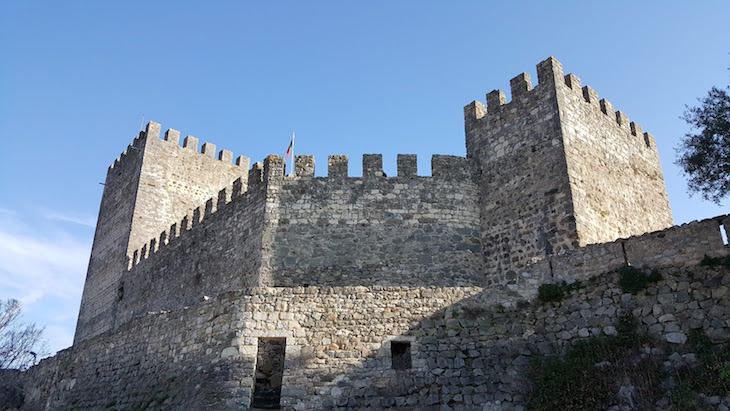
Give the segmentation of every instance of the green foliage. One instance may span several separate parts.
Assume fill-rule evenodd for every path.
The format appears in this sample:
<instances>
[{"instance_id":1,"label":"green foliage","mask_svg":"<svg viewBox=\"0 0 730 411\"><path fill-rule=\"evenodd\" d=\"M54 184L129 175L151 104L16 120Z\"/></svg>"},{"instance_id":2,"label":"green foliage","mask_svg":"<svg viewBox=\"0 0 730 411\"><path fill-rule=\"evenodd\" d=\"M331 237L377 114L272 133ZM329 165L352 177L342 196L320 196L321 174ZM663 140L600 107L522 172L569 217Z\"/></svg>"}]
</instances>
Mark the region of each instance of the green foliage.
<instances>
[{"instance_id":1,"label":"green foliage","mask_svg":"<svg viewBox=\"0 0 730 411\"><path fill-rule=\"evenodd\" d=\"M694 129L699 133L686 133L680 146L676 149L678 156L676 162L688 177L688 185L690 193L700 193L704 199L713 201L718 204L730 191L730 95L727 90L713 87L705 98L699 99L701 105L697 107L688 107L682 118Z\"/></svg>"},{"instance_id":2,"label":"green foliage","mask_svg":"<svg viewBox=\"0 0 730 411\"><path fill-rule=\"evenodd\" d=\"M561 301L564 297L563 293L562 288L559 283L547 283L539 286L538 291L538 298L544 302L548 302Z\"/></svg>"},{"instance_id":3,"label":"green foliage","mask_svg":"<svg viewBox=\"0 0 730 411\"><path fill-rule=\"evenodd\" d=\"M697 392L685 385L681 385L670 392L670 403L672 411L702 411L709 410L709 408L699 396Z\"/></svg>"},{"instance_id":4,"label":"green foliage","mask_svg":"<svg viewBox=\"0 0 730 411\"><path fill-rule=\"evenodd\" d=\"M617 390L616 382L628 378L637 388L640 396L637 400L640 406L648 406L661 397L660 385L661 373L660 363L645 358L637 364L633 360L634 354L645 339L636 332L636 321L630 316L623 316L617 328L618 336L612 337L595 337L580 341L573 346L563 357L556 356L536 357L531 364L527 375L533 381L533 389L528 400L528 409L537 411L560 410L572 411L606 409L614 402Z\"/></svg>"},{"instance_id":5,"label":"green foliage","mask_svg":"<svg viewBox=\"0 0 730 411\"><path fill-rule=\"evenodd\" d=\"M528 401L528 409L536 411L561 410L590 410L603 409L612 395L611 382L606 379L600 369L594 366L593 362L587 358L579 356L571 356L564 359L555 357L541 358L536 359L531 365L530 376L535 386L530 399Z\"/></svg>"},{"instance_id":6,"label":"green foliage","mask_svg":"<svg viewBox=\"0 0 730 411\"><path fill-rule=\"evenodd\" d=\"M710 257L706 254L702 260L701 259L700 265L705 266L721 266L730 269L730 255L722 257Z\"/></svg>"},{"instance_id":7,"label":"green foliage","mask_svg":"<svg viewBox=\"0 0 730 411\"><path fill-rule=\"evenodd\" d=\"M730 361L727 361L719 373L720 380L726 383L730 383Z\"/></svg>"},{"instance_id":8,"label":"green foliage","mask_svg":"<svg viewBox=\"0 0 730 411\"><path fill-rule=\"evenodd\" d=\"M714 350L710 353L701 356L696 366L681 371L679 378L689 387L697 391L709 395L715 395L726 396L730 395L730 351L727 347L723 350Z\"/></svg>"},{"instance_id":9,"label":"green foliage","mask_svg":"<svg viewBox=\"0 0 730 411\"><path fill-rule=\"evenodd\" d=\"M661 273L657 270L652 270L649 275L634 267L627 265L618 269L619 277L619 285L624 292L629 292L633 294L645 289L649 283L654 283L660 281L662 278Z\"/></svg>"},{"instance_id":10,"label":"green foliage","mask_svg":"<svg viewBox=\"0 0 730 411\"><path fill-rule=\"evenodd\" d=\"M560 282L542 284L538 289L538 298L544 302L558 302L563 300L570 292L581 288L581 283L579 280L569 284L564 281Z\"/></svg>"},{"instance_id":11,"label":"green foliage","mask_svg":"<svg viewBox=\"0 0 730 411\"><path fill-rule=\"evenodd\" d=\"M710 410L699 393L709 396L730 396L730 345L717 346L700 330L689 331L685 351L696 354L697 363L669 369L662 366L666 358L648 357L642 354L643 348L651 341L649 337L637 331L638 323L634 317L628 314L621 317L616 327L618 336L593 337L578 342L562 356L540 356L533 359L527 374L534 386L527 402L527 409L536 411L563 410L569 411L606 409L615 404L619 385L628 382L636 388L634 398L637 409L653 409L657 400L665 396L669 396L669 411ZM668 383L671 379L677 383Z\"/></svg>"},{"instance_id":12,"label":"green foliage","mask_svg":"<svg viewBox=\"0 0 730 411\"><path fill-rule=\"evenodd\" d=\"M619 316L619 325L616 327L618 335L612 338L614 342L618 347L631 348L637 348L646 343L651 339L646 335L637 332L638 321L630 314Z\"/></svg>"},{"instance_id":13,"label":"green foliage","mask_svg":"<svg viewBox=\"0 0 730 411\"><path fill-rule=\"evenodd\" d=\"M689 350L697 355L702 359L711 355L712 355L712 351L713 345L710 339L704 333L701 329L691 329L687 335L687 346Z\"/></svg>"}]
</instances>

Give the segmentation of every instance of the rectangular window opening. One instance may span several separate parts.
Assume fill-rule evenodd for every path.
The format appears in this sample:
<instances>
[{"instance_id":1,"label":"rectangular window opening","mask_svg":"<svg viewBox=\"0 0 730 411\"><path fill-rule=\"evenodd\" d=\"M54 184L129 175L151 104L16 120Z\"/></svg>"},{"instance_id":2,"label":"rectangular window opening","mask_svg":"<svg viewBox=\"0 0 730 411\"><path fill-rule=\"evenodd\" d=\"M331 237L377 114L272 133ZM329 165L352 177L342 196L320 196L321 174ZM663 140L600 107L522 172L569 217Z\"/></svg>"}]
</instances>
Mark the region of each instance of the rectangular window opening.
<instances>
[{"instance_id":1,"label":"rectangular window opening","mask_svg":"<svg viewBox=\"0 0 730 411\"><path fill-rule=\"evenodd\" d=\"M251 407L261 409L280 409L281 391L285 356L286 338L259 338L255 374L254 388Z\"/></svg>"},{"instance_id":2,"label":"rectangular window opening","mask_svg":"<svg viewBox=\"0 0 730 411\"><path fill-rule=\"evenodd\" d=\"M411 359L411 345L409 341L391 341L392 368L396 370L404 370L412 368Z\"/></svg>"},{"instance_id":3,"label":"rectangular window opening","mask_svg":"<svg viewBox=\"0 0 730 411\"><path fill-rule=\"evenodd\" d=\"M728 236L727 227L723 226L725 225L721 223L719 227L723 243L723 244L727 246L728 244Z\"/></svg>"}]
</instances>

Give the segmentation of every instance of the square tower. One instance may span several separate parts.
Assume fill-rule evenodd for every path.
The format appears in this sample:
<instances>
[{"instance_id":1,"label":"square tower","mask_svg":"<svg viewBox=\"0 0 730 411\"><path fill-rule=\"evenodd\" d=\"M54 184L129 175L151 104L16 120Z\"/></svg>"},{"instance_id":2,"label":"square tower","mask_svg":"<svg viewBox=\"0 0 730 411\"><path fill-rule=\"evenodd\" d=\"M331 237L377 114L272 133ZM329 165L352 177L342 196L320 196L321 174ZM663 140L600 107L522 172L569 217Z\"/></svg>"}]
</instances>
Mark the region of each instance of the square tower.
<instances>
[{"instance_id":1,"label":"square tower","mask_svg":"<svg viewBox=\"0 0 730 411\"><path fill-rule=\"evenodd\" d=\"M183 148L179 146L180 132L170 129L165 133L164 140L160 138L161 125L151 121L126 150L108 169L78 318L74 344L115 327L115 308L123 293L122 274L128 270L128 262L137 251L170 227L171 222L178 221L235 180L240 178L244 188L248 180L248 158L241 157L233 165L231 151L222 150L215 156L215 145L204 143L200 154L197 149L198 139L189 135L184 139ZM156 251L144 248L145 254Z\"/></svg>"},{"instance_id":2,"label":"square tower","mask_svg":"<svg viewBox=\"0 0 730 411\"><path fill-rule=\"evenodd\" d=\"M579 79L573 75L564 76L562 65L551 57L537 65L538 84L533 90L529 75L522 73L510 81L512 101L507 104L505 94L497 89L487 94L487 107L476 101L465 107L465 125L467 157L474 159L481 170L481 226L485 260L491 277L514 276L518 268L551 255L589 244L607 242L673 226L673 221L654 138L620 111L615 112L608 101L598 99L597 93L588 86L581 88Z\"/></svg>"}]
</instances>

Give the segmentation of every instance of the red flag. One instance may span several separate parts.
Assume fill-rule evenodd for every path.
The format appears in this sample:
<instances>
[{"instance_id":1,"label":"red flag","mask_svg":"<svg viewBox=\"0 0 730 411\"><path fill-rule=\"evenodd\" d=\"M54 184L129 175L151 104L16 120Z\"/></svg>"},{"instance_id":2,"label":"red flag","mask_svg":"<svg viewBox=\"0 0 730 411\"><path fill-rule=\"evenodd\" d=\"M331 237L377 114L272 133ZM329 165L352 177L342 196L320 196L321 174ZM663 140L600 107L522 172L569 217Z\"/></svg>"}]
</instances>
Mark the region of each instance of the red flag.
<instances>
[{"instance_id":1,"label":"red flag","mask_svg":"<svg viewBox=\"0 0 730 411\"><path fill-rule=\"evenodd\" d=\"M294 134L293 132L292 139L286 153L286 159L288 159L293 149L294 139Z\"/></svg>"}]
</instances>

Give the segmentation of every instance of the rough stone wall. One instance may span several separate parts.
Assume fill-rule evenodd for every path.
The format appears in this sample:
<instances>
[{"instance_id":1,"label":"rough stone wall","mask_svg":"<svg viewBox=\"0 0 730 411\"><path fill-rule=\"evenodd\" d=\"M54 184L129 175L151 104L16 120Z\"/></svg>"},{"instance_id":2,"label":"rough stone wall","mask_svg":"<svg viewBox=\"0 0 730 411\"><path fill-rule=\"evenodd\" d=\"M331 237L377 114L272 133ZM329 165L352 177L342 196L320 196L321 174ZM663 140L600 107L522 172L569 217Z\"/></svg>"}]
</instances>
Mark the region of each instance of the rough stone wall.
<instances>
[{"instance_id":1,"label":"rough stone wall","mask_svg":"<svg viewBox=\"0 0 730 411\"><path fill-rule=\"evenodd\" d=\"M550 256L546 259L524 267L516 275L495 275L493 286L505 285L508 290L517 292L525 298L532 298L536 296L539 285L547 282L585 280L602 275L626 264L641 268L648 267L660 268L665 267L685 267L697 265L705 256L718 257L728 254L728 246L722 242L721 224L726 231L730 224L730 214L700 221L696 221L667 229L619 240L609 243L594 244L559 255Z\"/></svg>"},{"instance_id":2,"label":"rough stone wall","mask_svg":"<svg viewBox=\"0 0 730 411\"><path fill-rule=\"evenodd\" d=\"M241 380L249 382L251 377L248 371L253 365L249 358L230 357L231 349L226 350L235 338L236 332L233 328L235 312L230 310L231 302L223 294L214 301L204 302L193 307L169 312L159 312L139 317L114 331L104 333L81 342L32 368L28 372L23 410L98 410L241 409L243 405L239 400L249 394L238 392Z\"/></svg>"},{"instance_id":3,"label":"rough stone wall","mask_svg":"<svg viewBox=\"0 0 730 411\"><path fill-rule=\"evenodd\" d=\"M134 209L134 199L136 198L146 138L143 132L128 147L126 151L109 167L104 187L88 269L77 324L74 343L107 330L113 326L114 319L112 314L118 291L119 279L126 267L127 253Z\"/></svg>"},{"instance_id":4,"label":"rough stone wall","mask_svg":"<svg viewBox=\"0 0 730 411\"><path fill-rule=\"evenodd\" d=\"M672 217L654 138L620 111L614 113L612 105L606 100L599 100L596 92L589 87L580 88L580 79L573 75L564 76L561 63L551 57L537 65L539 83L533 91L528 74L524 73L511 80L512 101L508 104L503 93L497 89L487 94L487 107L476 101L465 107L467 157L475 159L482 172L482 226L486 265L493 271L511 271L545 257L589 244L604 242L673 226Z\"/></svg>"},{"instance_id":5,"label":"rough stone wall","mask_svg":"<svg viewBox=\"0 0 730 411\"><path fill-rule=\"evenodd\" d=\"M105 186L77 327L75 342L104 331L114 326L114 311L120 288L119 280L127 265L127 257L169 228L171 223L179 220L240 177L243 192L247 184L249 159L240 156L233 166L231 151L221 150L216 158L214 145L205 142L201 153L197 152L198 140L191 136L186 137L183 149L179 145L179 131L169 129L165 134L165 140L160 140L160 125L151 121L146 128L109 170Z\"/></svg>"},{"instance_id":6,"label":"rough stone wall","mask_svg":"<svg viewBox=\"0 0 730 411\"><path fill-rule=\"evenodd\" d=\"M573 75L563 76L562 65L550 57L537 66L539 84L533 90L527 73L511 80L511 103L497 89L487 95L487 107L476 101L465 108L467 158L433 156L431 177L418 176L415 155L398 155L398 177L384 177L381 155L363 156L363 178L349 178L347 156L329 156L327 178L314 178L314 157L297 155L294 176L284 176L284 159L272 155L248 172L248 158L240 157L233 166L231 153L206 142L198 154L196 137L188 136L181 149L177 130L168 130L161 141L159 124L151 123L109 169L73 347L30 371L26 389L26 409L167 409L202 408L240 409L251 403L259 338L287 339L281 402L285 409L329 409L333 408L470 409L523 403L527 388L522 374L531 354L555 352L576 338L615 332L616 313L630 311L659 339L698 327L718 342L728 339L727 274L702 270L708 281L690 281L685 270L706 255L727 255L717 227L727 216L607 243L601 242L669 227L672 222L654 139L593 91ZM611 270L629 262L635 266L672 267L675 277L638 298L618 292ZM533 297L543 282L597 278L598 287L556 309L516 304L517 299ZM412 370L392 370L389 349L393 340L410 343ZM501 302L511 310L489 308Z\"/></svg>"},{"instance_id":7,"label":"rough stone wall","mask_svg":"<svg viewBox=\"0 0 730 411\"><path fill-rule=\"evenodd\" d=\"M558 304L523 303L508 307L491 305L493 291L477 287L297 287L263 288L227 293L187 309L146 315L132 320L114 333L108 333L81 343L32 369L26 388L26 409L139 409L145 403L148 409L242 409L250 404L259 338L285 338L286 346L281 404L284 410L360 409L451 410L522 410L530 388L525 372L532 356L558 353L573 342L590 336L615 335L619 316L626 313L638 319L640 331L649 334L659 344L680 347L691 329L699 329L715 343L727 343L730 333L729 271L723 269L696 268L664 270L664 280L634 296L618 289L616 274L606 274ZM390 346L393 340L411 343L412 369L392 370Z\"/></svg>"},{"instance_id":8,"label":"rough stone wall","mask_svg":"<svg viewBox=\"0 0 730 411\"><path fill-rule=\"evenodd\" d=\"M243 185L240 179L200 207L132 253L129 271L125 271L114 285L113 305L109 315L116 322L109 327L118 327L133 317L151 311L176 309L228 290L264 285L371 285L472 285L483 283L478 228L478 192L470 160L452 156L433 156L432 177L412 177L384 178L381 172L377 178L314 178L313 158L306 158L312 165L302 169L297 177L283 177L283 159L273 156L252 169L247 192L242 193ZM411 161L408 165L411 174L416 174ZM300 165L306 160L297 158Z\"/></svg>"},{"instance_id":9,"label":"rough stone wall","mask_svg":"<svg viewBox=\"0 0 730 411\"><path fill-rule=\"evenodd\" d=\"M117 326L138 315L151 311L176 309L199 301L201 297L216 295L225 291L260 286L259 270L261 260L266 188L261 182L253 182L245 193L240 192L240 184L221 192L215 207L210 201L205 208L185 217L171 229L162 234L159 242L153 242L135 254L139 260L133 260L133 267L122 276L120 286L123 287L115 314Z\"/></svg>"},{"instance_id":10,"label":"rough stone wall","mask_svg":"<svg viewBox=\"0 0 730 411\"><path fill-rule=\"evenodd\" d=\"M512 101L507 104L504 94L498 89L487 94L487 107L476 101L465 107L465 124L467 157L474 159L481 169L481 223L484 258L490 275L520 267L549 255L578 247L577 234L562 137L562 132L554 78L562 75L560 66L549 59L538 65L539 84L533 89L528 75L524 73L511 80Z\"/></svg>"},{"instance_id":11,"label":"rough stone wall","mask_svg":"<svg viewBox=\"0 0 730 411\"><path fill-rule=\"evenodd\" d=\"M26 374L17 369L0 369L0 408L4 410L9 410L11 411L19 409L23 405L24 399L24 386L26 378Z\"/></svg>"},{"instance_id":12,"label":"rough stone wall","mask_svg":"<svg viewBox=\"0 0 730 411\"><path fill-rule=\"evenodd\" d=\"M370 174L362 178L349 178L339 172L348 166L339 156L330 156L330 178L313 178L313 166L308 174L270 181L268 188L267 232L264 236L271 240L264 252L263 270L271 279L270 285L279 286L304 285L470 285L481 284L483 275L479 229L479 193L470 159L435 155L431 177L416 176L415 155L398 157L398 177L385 178L382 174L382 164L369 164ZM374 158L368 155L364 160L370 161Z\"/></svg>"},{"instance_id":13,"label":"rough stone wall","mask_svg":"<svg viewBox=\"0 0 730 411\"><path fill-rule=\"evenodd\" d=\"M527 73L510 80L512 100L508 105L501 90L487 94L487 107L476 101L465 109L467 159L434 155L431 179L417 176L415 155L398 155L398 177L385 178L380 155L363 157L364 178L348 178L347 156L328 157L328 179L314 178L314 158L297 156L295 177L285 177L282 159L271 157L252 172L265 184L264 225L260 225L261 202L253 201L229 224L222 221L203 228L176 246L166 244L178 235L168 230L171 222L198 225L202 216L214 212L224 194L228 202L231 194L218 192L236 180L238 193L248 190L248 158L239 157L233 166L231 152L222 149L215 158L216 146L206 142L197 153L198 139L188 135L180 148L178 130L168 130L161 141L159 124L152 122L109 172L78 323L76 342L115 326L116 304L127 296L121 321L146 310L177 307L205 293L217 293L226 287L303 284L476 285L486 276L488 284L513 280L522 267L584 245L671 226L671 216L653 138L619 112L614 117L611 105L586 86L581 92L577 76L564 76L561 64L551 57L537 65L539 85L533 90ZM122 283L125 255L130 257L132 266L146 262ZM201 244L217 248L219 253L195 253ZM231 231L234 227L247 229L245 238ZM172 271L185 274L178 278L167 278ZM212 280L200 288L201 275Z\"/></svg>"},{"instance_id":14,"label":"rough stone wall","mask_svg":"<svg viewBox=\"0 0 730 411\"><path fill-rule=\"evenodd\" d=\"M629 120L620 110L615 112L611 103L604 99L599 101L598 94L588 86L581 88L580 79L572 74L556 81L559 98L560 117L577 227L580 245L604 242L663 229L673 225L673 221L655 140L649 133L643 133L641 126Z\"/></svg>"},{"instance_id":15,"label":"rough stone wall","mask_svg":"<svg viewBox=\"0 0 730 411\"><path fill-rule=\"evenodd\" d=\"M226 149L216 153L216 146L206 142L198 153L198 139L188 135L184 140L183 147L179 146L179 131L169 129L165 134L165 140L160 139L160 124L150 123L147 128L147 141L141 173L141 180L135 204L135 210L131 236L128 251L129 255L169 228L170 224L180 220L196 208L201 206L208 200L216 197L221 189L228 187L236 180L240 178L242 183L242 191L246 191L249 169L249 158L239 157L236 164L232 164L232 153Z\"/></svg>"}]
</instances>

